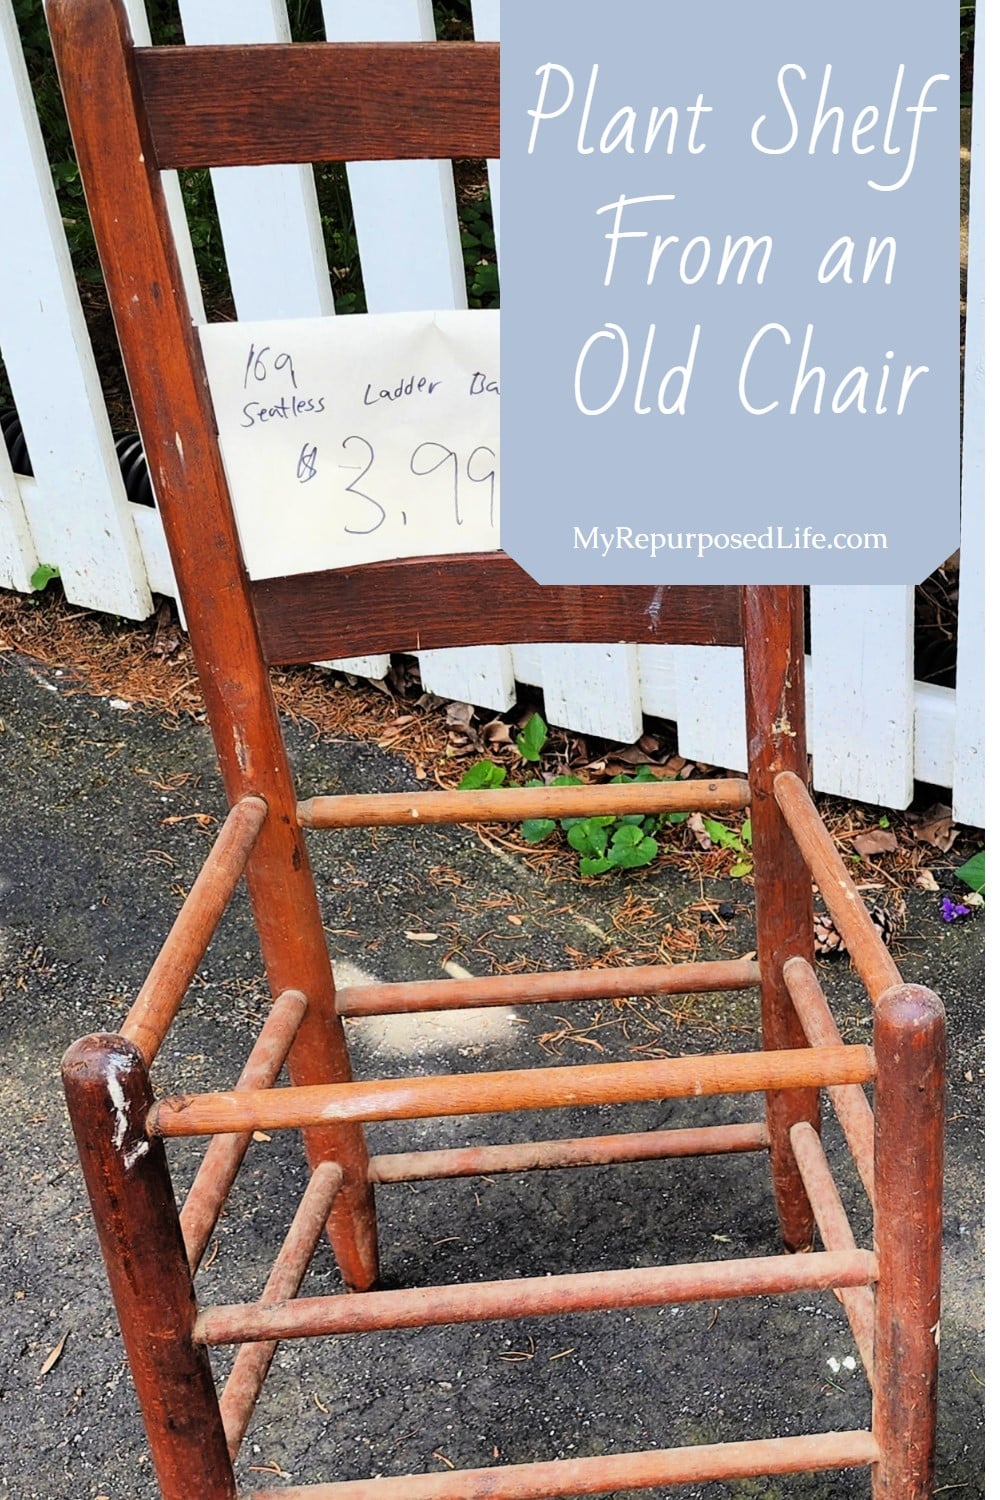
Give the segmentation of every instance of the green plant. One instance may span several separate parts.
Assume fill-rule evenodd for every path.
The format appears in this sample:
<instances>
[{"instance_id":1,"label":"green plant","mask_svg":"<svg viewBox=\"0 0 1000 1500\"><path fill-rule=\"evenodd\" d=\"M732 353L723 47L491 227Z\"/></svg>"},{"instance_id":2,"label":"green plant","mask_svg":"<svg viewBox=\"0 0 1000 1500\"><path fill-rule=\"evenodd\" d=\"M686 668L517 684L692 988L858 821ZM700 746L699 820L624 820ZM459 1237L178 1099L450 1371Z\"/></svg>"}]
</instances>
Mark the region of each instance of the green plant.
<instances>
[{"instance_id":1,"label":"green plant","mask_svg":"<svg viewBox=\"0 0 1000 1500\"><path fill-rule=\"evenodd\" d=\"M467 288L470 306L480 308L492 308L499 305L499 283L490 194L488 188L481 196L463 204L459 210L461 241L465 265Z\"/></svg>"},{"instance_id":2,"label":"green plant","mask_svg":"<svg viewBox=\"0 0 1000 1500\"><path fill-rule=\"evenodd\" d=\"M32 590L39 591L44 590L50 582L60 576L59 567L45 563L40 563L32 573L29 581Z\"/></svg>"},{"instance_id":3,"label":"green plant","mask_svg":"<svg viewBox=\"0 0 1000 1500\"><path fill-rule=\"evenodd\" d=\"M981 895L985 892L985 849L973 856L954 872L956 877L960 880L974 892Z\"/></svg>"},{"instance_id":4,"label":"green plant","mask_svg":"<svg viewBox=\"0 0 1000 1500\"><path fill-rule=\"evenodd\" d=\"M740 877L752 873L753 867L752 844L752 832L749 818L745 819L738 834L718 821L705 817L702 825L712 844L732 851L735 857L734 862L729 871L731 877Z\"/></svg>"}]
</instances>

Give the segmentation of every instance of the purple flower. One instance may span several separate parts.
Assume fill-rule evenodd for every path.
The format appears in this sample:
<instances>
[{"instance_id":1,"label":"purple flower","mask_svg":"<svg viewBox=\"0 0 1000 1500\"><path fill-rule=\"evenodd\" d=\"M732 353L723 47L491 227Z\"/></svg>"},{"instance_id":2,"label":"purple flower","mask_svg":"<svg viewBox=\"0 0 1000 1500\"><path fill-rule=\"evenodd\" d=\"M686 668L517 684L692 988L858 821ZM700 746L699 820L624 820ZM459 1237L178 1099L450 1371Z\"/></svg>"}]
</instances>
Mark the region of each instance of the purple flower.
<instances>
[{"instance_id":1,"label":"purple flower","mask_svg":"<svg viewBox=\"0 0 1000 1500\"><path fill-rule=\"evenodd\" d=\"M970 914L970 908L959 902L953 902L949 897L944 896L941 903L941 918L946 923L951 923Z\"/></svg>"}]
</instances>

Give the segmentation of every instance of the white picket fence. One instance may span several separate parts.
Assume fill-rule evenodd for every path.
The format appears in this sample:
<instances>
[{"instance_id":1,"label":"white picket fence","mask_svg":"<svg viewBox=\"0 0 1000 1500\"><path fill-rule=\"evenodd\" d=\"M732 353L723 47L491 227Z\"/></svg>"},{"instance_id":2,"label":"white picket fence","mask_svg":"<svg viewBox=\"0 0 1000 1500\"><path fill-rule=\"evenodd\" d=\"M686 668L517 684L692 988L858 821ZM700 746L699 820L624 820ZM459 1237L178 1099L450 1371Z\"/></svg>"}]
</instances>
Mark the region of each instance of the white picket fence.
<instances>
[{"instance_id":1,"label":"white picket fence","mask_svg":"<svg viewBox=\"0 0 1000 1500\"><path fill-rule=\"evenodd\" d=\"M0 0L0 347L31 456L34 478L15 475L0 442L0 585L27 593L39 563L57 566L70 601L138 620L152 612L152 594L176 595L158 513L126 499L9 1ZM956 690L913 681L913 588L861 586L813 588L810 677L810 741L817 789L894 808L910 804L915 779L951 788L956 818L975 825L984 823L983 754L984 715L983 240L981 110L974 131L967 343L961 592ZM730 648L616 646L539 646L423 652L420 667L428 690L498 710L513 706L516 681L541 687L550 723L627 742L641 734L643 712L676 722L682 754L732 769L743 769L740 653ZM373 312L462 307L467 298L453 182L448 163L357 164L348 168L368 308ZM312 172L304 167L216 170L213 180L237 316L247 319L331 315L334 308ZM289 38L285 0L179 0L187 42L264 42ZM322 0L330 40L410 40L434 38L432 0ZM478 37L498 38L500 0L472 0ZM142 0L127 0L137 41L149 41ZM195 317L204 318L192 252L186 268ZM191 250L176 183L170 196L183 246ZM368 658L351 664L366 675L382 675L386 659Z\"/></svg>"}]
</instances>

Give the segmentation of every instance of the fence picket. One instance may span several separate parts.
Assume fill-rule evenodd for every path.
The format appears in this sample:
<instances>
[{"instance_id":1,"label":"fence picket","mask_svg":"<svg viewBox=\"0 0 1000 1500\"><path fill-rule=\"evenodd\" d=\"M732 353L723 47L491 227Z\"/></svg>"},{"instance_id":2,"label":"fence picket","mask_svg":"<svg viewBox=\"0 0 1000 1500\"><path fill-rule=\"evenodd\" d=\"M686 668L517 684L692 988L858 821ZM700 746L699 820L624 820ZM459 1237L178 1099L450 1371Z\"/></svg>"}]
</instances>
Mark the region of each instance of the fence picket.
<instances>
[{"instance_id":1,"label":"fence picket","mask_svg":"<svg viewBox=\"0 0 1000 1500\"><path fill-rule=\"evenodd\" d=\"M32 591L31 579L39 560L23 505L17 480L11 467L5 444L0 440L0 587L27 593Z\"/></svg>"},{"instance_id":2,"label":"fence picket","mask_svg":"<svg viewBox=\"0 0 1000 1500\"><path fill-rule=\"evenodd\" d=\"M953 810L957 819L980 826L985 823L985 584L985 224L983 173L984 147L985 50L981 45L976 52L973 120L969 226L965 374L961 564L961 603L959 615L955 726L955 760L953 776Z\"/></svg>"},{"instance_id":3,"label":"fence picket","mask_svg":"<svg viewBox=\"0 0 1000 1500\"><path fill-rule=\"evenodd\" d=\"M38 503L47 509L48 535L58 539L58 553L39 559L59 568L67 597L75 603L137 619L146 617L152 609L140 548L130 516L13 14L6 0L0 6L0 220L5 226L4 273L0 280L0 342L36 478ZM24 518L35 535L33 508L24 494L23 507L8 510L7 528L13 536Z\"/></svg>"}]
</instances>

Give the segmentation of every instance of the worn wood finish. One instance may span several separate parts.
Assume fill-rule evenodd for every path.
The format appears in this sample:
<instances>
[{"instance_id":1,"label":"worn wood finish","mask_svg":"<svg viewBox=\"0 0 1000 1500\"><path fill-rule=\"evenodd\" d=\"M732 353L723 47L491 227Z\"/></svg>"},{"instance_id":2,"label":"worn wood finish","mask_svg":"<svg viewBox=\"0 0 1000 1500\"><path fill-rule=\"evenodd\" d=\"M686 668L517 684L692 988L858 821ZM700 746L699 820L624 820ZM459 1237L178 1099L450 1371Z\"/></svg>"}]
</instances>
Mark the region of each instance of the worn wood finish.
<instances>
[{"instance_id":1,"label":"worn wood finish","mask_svg":"<svg viewBox=\"0 0 1000 1500\"><path fill-rule=\"evenodd\" d=\"M719 812L743 809L749 801L750 787L746 781L736 778L552 787L372 794L345 794L313 797L297 804L300 826L313 829L323 828L422 825L522 821L528 818L553 818L689 811Z\"/></svg>"},{"instance_id":2,"label":"worn wood finish","mask_svg":"<svg viewBox=\"0 0 1000 1500\"><path fill-rule=\"evenodd\" d=\"M791 1127L790 1138L795 1158L812 1207L823 1244L828 1251L849 1251L857 1248L855 1238L834 1180L820 1139L811 1126L803 1121ZM874 1299L870 1287L841 1289L836 1294L845 1308L860 1356L870 1381L873 1382Z\"/></svg>"},{"instance_id":3,"label":"worn wood finish","mask_svg":"<svg viewBox=\"0 0 1000 1500\"><path fill-rule=\"evenodd\" d=\"M813 916L810 878L774 800L774 776L784 770L806 771L803 596L800 588L763 588L754 586L743 589L744 671L755 876L757 937L761 968L761 1017L763 1046L781 1049L805 1046L806 1038L786 988L782 970L788 957L813 952ZM788 1250L807 1250L812 1244L813 1216L790 1145L789 1129L801 1119L820 1129L819 1094L808 1088L769 1096L767 1105L773 1183L783 1238Z\"/></svg>"},{"instance_id":4,"label":"worn wood finish","mask_svg":"<svg viewBox=\"0 0 1000 1500\"><path fill-rule=\"evenodd\" d=\"M373 1183L382 1184L471 1176L488 1176L498 1173L518 1173L531 1170L604 1165L712 1154L736 1153L767 1149L769 1143L764 1123L749 1123L522 1143L378 1155L370 1158L370 1176Z\"/></svg>"},{"instance_id":5,"label":"worn wood finish","mask_svg":"<svg viewBox=\"0 0 1000 1500\"><path fill-rule=\"evenodd\" d=\"M117 1035L83 1037L68 1050L62 1064L63 1085L101 1247L163 1500L190 1500L194 1494L209 1500L236 1500L237 1493L206 1350L192 1343L196 1306L163 1145L145 1137L145 1120L152 1098L147 1068L138 1047Z\"/></svg>"},{"instance_id":6,"label":"worn wood finish","mask_svg":"<svg viewBox=\"0 0 1000 1500\"><path fill-rule=\"evenodd\" d=\"M201 355L190 313L138 85L128 26L122 5L104 0L50 0L47 14L75 146L137 417L186 614L188 630L229 803L249 795L263 797L270 811L248 864L246 877L272 994L296 987L311 1001L289 1058L290 1073L298 1084L350 1079L351 1071L341 1020L335 1014L332 975L308 855L296 820L294 788L252 610ZM310 1132L305 1144L310 1163L338 1159L346 1173L331 1221L331 1236L347 1285L367 1288L377 1277L376 1231L365 1143L361 1130L351 1126Z\"/></svg>"},{"instance_id":7,"label":"worn wood finish","mask_svg":"<svg viewBox=\"0 0 1000 1500\"><path fill-rule=\"evenodd\" d=\"M620 641L712 645L741 643L738 588L712 585L606 588L599 586L540 586L506 554L497 552L396 560L359 567L256 581L251 588L265 654L274 665L306 662L370 651L415 651L462 645Z\"/></svg>"},{"instance_id":8,"label":"worn wood finish","mask_svg":"<svg viewBox=\"0 0 1000 1500\"><path fill-rule=\"evenodd\" d=\"M483 978L416 981L341 988L337 995L337 1012L346 1017L435 1012L457 1009L542 1003L559 1003L640 995L701 993L751 988L759 983L759 965L747 959L698 963L547 972L532 974L487 976Z\"/></svg>"},{"instance_id":9,"label":"worn wood finish","mask_svg":"<svg viewBox=\"0 0 1000 1500\"><path fill-rule=\"evenodd\" d=\"M900 985L879 996L874 1015L874 1043L879 1069L875 1095L875 1167L874 1244L881 1272L875 1303L873 1430L882 1455L873 1475L873 1500L931 1500L933 1482L940 1306L945 1065L945 1013L939 997L919 985Z\"/></svg>"},{"instance_id":10,"label":"worn wood finish","mask_svg":"<svg viewBox=\"0 0 1000 1500\"><path fill-rule=\"evenodd\" d=\"M552 1500L556 1497L601 1495L624 1490L638 1490L734 1478L865 1467L877 1460L877 1447L869 1431L849 1431L524 1464L495 1468L291 1487L254 1491L246 1500Z\"/></svg>"},{"instance_id":11,"label":"worn wood finish","mask_svg":"<svg viewBox=\"0 0 1000 1500\"><path fill-rule=\"evenodd\" d=\"M365 1121L476 1114L817 1087L823 1084L870 1081L874 1074L873 1049L862 1045L666 1059L469 1074L441 1075L307 1087L170 1096L159 1099L148 1116L147 1129L153 1135L182 1136Z\"/></svg>"},{"instance_id":12,"label":"worn wood finish","mask_svg":"<svg viewBox=\"0 0 1000 1500\"><path fill-rule=\"evenodd\" d=\"M209 1144L181 1210L180 1221L190 1269L193 1275L199 1266L210 1238L251 1142L252 1133L216 1137ZM236 1084L237 1089L259 1089L271 1086L279 1074L307 1008L306 997L299 992L287 991L276 999Z\"/></svg>"},{"instance_id":13,"label":"worn wood finish","mask_svg":"<svg viewBox=\"0 0 1000 1500\"><path fill-rule=\"evenodd\" d=\"M773 780L775 798L871 998L875 1001L885 990L902 984L900 973L870 915L811 799L799 773L784 771Z\"/></svg>"},{"instance_id":14,"label":"worn wood finish","mask_svg":"<svg viewBox=\"0 0 1000 1500\"><path fill-rule=\"evenodd\" d=\"M320 1163L312 1175L275 1262L258 1305L264 1307L282 1303L296 1295L311 1261L343 1179L343 1174L337 1163ZM276 1340L243 1345L236 1357L219 1404L230 1455L235 1460L277 1347Z\"/></svg>"},{"instance_id":15,"label":"worn wood finish","mask_svg":"<svg viewBox=\"0 0 1000 1500\"><path fill-rule=\"evenodd\" d=\"M288 46L271 44L160 47L136 50L136 65L147 104L157 163L162 168L395 159L495 158L499 156L499 45L488 43L402 43L318 44Z\"/></svg>"},{"instance_id":16,"label":"worn wood finish","mask_svg":"<svg viewBox=\"0 0 1000 1500\"><path fill-rule=\"evenodd\" d=\"M861 1085L845 1085L828 1089L830 1101L837 1115L868 1198L872 1201L874 1193L874 1119L872 1109ZM817 1046L836 1046L843 1042L813 966L799 956L787 961L783 968L785 982L810 1045Z\"/></svg>"},{"instance_id":17,"label":"worn wood finish","mask_svg":"<svg viewBox=\"0 0 1000 1500\"><path fill-rule=\"evenodd\" d=\"M199 1315L193 1337L209 1346L252 1341L344 1334L657 1305L869 1285L877 1273L876 1258L866 1250L848 1252L819 1252L807 1257L772 1256L694 1264L548 1276L389 1291L374 1291L362 1297L333 1296L297 1299L272 1307L254 1303L205 1308Z\"/></svg>"},{"instance_id":18,"label":"worn wood finish","mask_svg":"<svg viewBox=\"0 0 1000 1500\"><path fill-rule=\"evenodd\" d=\"M267 805L260 797L245 797L234 804L168 935L121 1028L121 1035L138 1045L148 1065L152 1063L194 977L226 907L242 877L251 852L267 814Z\"/></svg>"}]
</instances>

